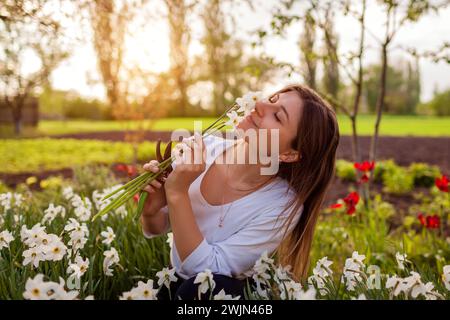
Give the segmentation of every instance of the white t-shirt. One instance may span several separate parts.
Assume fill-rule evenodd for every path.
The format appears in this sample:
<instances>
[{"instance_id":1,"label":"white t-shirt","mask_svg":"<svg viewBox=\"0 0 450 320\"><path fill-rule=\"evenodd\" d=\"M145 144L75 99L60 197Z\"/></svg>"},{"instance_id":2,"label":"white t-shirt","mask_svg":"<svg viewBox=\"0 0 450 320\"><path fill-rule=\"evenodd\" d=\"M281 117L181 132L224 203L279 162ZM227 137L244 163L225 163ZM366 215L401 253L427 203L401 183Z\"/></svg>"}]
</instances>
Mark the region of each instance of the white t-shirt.
<instances>
[{"instance_id":1,"label":"white t-shirt","mask_svg":"<svg viewBox=\"0 0 450 320\"><path fill-rule=\"evenodd\" d=\"M288 218L290 210L287 210L280 216L289 200L295 195L293 191L289 189L287 181L278 177L268 184L257 190L243 197L225 205L212 205L207 202L200 191L200 185L204 175L216 158L222 154L224 150L232 145L235 141L213 136L209 136L204 139L206 150L206 169L191 185L188 191L196 221L204 239L184 261L180 260L174 241L170 255L171 263L181 277L188 279L208 269L215 273L242 279L251 274L251 270L256 261L264 251L271 253L277 248L281 241L284 232L283 223ZM288 233L295 226L303 209L303 205L289 226ZM223 227L219 227L220 216L224 216ZM158 235L143 233L148 238L152 238ZM166 205L162 210L168 215L168 209ZM166 232L170 231L170 226L167 222L168 227Z\"/></svg>"}]
</instances>

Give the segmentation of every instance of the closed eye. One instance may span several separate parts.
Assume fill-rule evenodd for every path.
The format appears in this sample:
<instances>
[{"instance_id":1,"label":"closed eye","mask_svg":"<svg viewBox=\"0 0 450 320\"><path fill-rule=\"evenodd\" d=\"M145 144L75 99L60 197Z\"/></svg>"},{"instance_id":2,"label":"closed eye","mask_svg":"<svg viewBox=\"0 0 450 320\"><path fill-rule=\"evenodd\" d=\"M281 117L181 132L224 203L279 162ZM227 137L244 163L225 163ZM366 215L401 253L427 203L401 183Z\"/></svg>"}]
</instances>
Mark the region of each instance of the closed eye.
<instances>
[{"instance_id":1,"label":"closed eye","mask_svg":"<svg viewBox=\"0 0 450 320\"><path fill-rule=\"evenodd\" d=\"M274 116L278 122L282 122L281 121L279 117L275 112L274 115Z\"/></svg>"}]
</instances>

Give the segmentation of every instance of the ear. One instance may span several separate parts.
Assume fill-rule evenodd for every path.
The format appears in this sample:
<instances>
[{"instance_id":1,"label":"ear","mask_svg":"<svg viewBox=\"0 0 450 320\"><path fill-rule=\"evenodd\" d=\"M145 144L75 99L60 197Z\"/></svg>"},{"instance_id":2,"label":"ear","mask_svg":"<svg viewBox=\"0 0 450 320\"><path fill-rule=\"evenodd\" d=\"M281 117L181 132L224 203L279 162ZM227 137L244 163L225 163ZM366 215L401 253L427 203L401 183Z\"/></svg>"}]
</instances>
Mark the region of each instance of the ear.
<instances>
[{"instance_id":1,"label":"ear","mask_svg":"<svg viewBox=\"0 0 450 320\"><path fill-rule=\"evenodd\" d=\"M289 163L299 161L299 160L301 157L300 152L296 150L292 149L290 150L285 152L279 155L279 161L282 162Z\"/></svg>"}]
</instances>

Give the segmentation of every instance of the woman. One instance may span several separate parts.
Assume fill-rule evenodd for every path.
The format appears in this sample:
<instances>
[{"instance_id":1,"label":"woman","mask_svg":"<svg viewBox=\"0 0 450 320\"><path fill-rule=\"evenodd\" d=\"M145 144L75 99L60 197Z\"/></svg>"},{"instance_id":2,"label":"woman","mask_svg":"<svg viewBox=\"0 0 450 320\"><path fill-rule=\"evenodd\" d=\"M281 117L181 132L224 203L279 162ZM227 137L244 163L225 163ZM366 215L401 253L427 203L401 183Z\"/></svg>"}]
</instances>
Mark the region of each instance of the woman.
<instances>
[{"instance_id":1,"label":"woman","mask_svg":"<svg viewBox=\"0 0 450 320\"><path fill-rule=\"evenodd\" d=\"M300 280L308 273L309 253L319 211L327 189L334 172L336 151L339 139L339 132L335 114L328 104L312 90L300 85L290 85L271 95L268 100L256 102L255 109L237 126L244 131L267 129L278 129L279 171L270 175L262 175L261 170L265 165L260 163L229 164L236 154L245 153L248 161L250 152L254 151L247 138L237 141L208 136L202 141L198 138L184 146L184 150L202 156L200 163L179 163L165 180L154 181L144 189L150 194L141 218L144 234L148 237L154 237L171 229L173 233L173 244L171 252L171 261L180 279L172 288L176 298L193 299L197 297L196 286L193 282L197 273L211 269L216 283L213 294L223 289L228 294L243 296L244 280L250 275L253 265L263 252L276 253L279 263L286 266L291 265L294 278ZM153 161L143 166L145 170L157 172L157 162ZM206 148L208 156L200 150ZM218 161L222 156L228 161ZM164 298L165 292L159 297Z\"/></svg>"}]
</instances>

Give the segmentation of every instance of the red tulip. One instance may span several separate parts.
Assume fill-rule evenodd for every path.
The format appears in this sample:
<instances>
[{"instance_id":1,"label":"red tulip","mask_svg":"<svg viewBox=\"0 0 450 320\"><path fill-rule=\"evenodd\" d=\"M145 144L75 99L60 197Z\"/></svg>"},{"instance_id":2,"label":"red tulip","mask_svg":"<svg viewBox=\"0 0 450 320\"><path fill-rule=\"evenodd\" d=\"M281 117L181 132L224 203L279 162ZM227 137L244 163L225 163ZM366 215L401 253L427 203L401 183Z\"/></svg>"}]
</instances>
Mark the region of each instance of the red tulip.
<instances>
[{"instance_id":1,"label":"red tulip","mask_svg":"<svg viewBox=\"0 0 450 320\"><path fill-rule=\"evenodd\" d=\"M354 163L354 168L358 170L359 171L364 172L368 172L373 170L375 166L375 162L374 161L368 162L370 161L364 161L360 163L357 163L359 162Z\"/></svg>"},{"instance_id":2,"label":"red tulip","mask_svg":"<svg viewBox=\"0 0 450 320\"><path fill-rule=\"evenodd\" d=\"M436 178L435 180L435 184L439 190L440 190L443 192L449 192L449 181L447 177L448 176L442 175L442 177L440 178Z\"/></svg>"},{"instance_id":3,"label":"red tulip","mask_svg":"<svg viewBox=\"0 0 450 320\"><path fill-rule=\"evenodd\" d=\"M437 215L426 215L426 216L421 213L419 213L418 216L419 222L420 220L421 225L425 226L428 229L436 229L440 227L440 217Z\"/></svg>"},{"instance_id":4,"label":"red tulip","mask_svg":"<svg viewBox=\"0 0 450 320\"><path fill-rule=\"evenodd\" d=\"M431 216L427 216L426 219L426 227L430 229L435 229L439 228L440 224L440 219L438 215L435 215Z\"/></svg>"},{"instance_id":5,"label":"red tulip","mask_svg":"<svg viewBox=\"0 0 450 320\"><path fill-rule=\"evenodd\" d=\"M336 203L329 206L331 207L328 208L333 209L338 209L342 207L344 205L340 203Z\"/></svg>"},{"instance_id":6,"label":"red tulip","mask_svg":"<svg viewBox=\"0 0 450 320\"><path fill-rule=\"evenodd\" d=\"M421 225L426 226L426 221L425 216L421 213L419 213L418 216L419 222L420 220Z\"/></svg>"},{"instance_id":7,"label":"red tulip","mask_svg":"<svg viewBox=\"0 0 450 320\"><path fill-rule=\"evenodd\" d=\"M367 174L363 174L363 175L360 180L360 183L367 183L369 180L369 176Z\"/></svg>"},{"instance_id":8,"label":"red tulip","mask_svg":"<svg viewBox=\"0 0 450 320\"><path fill-rule=\"evenodd\" d=\"M347 214L352 215L356 210L356 206L359 201L360 197L358 193L357 192L353 192L343 199L344 203L345 202L347 209Z\"/></svg>"},{"instance_id":9,"label":"red tulip","mask_svg":"<svg viewBox=\"0 0 450 320\"><path fill-rule=\"evenodd\" d=\"M122 164L117 164L119 165L116 165L115 169L118 171L126 171L126 165Z\"/></svg>"},{"instance_id":10,"label":"red tulip","mask_svg":"<svg viewBox=\"0 0 450 320\"><path fill-rule=\"evenodd\" d=\"M135 166L131 165L127 165L126 167L128 176L134 176L137 172L137 170Z\"/></svg>"}]
</instances>

